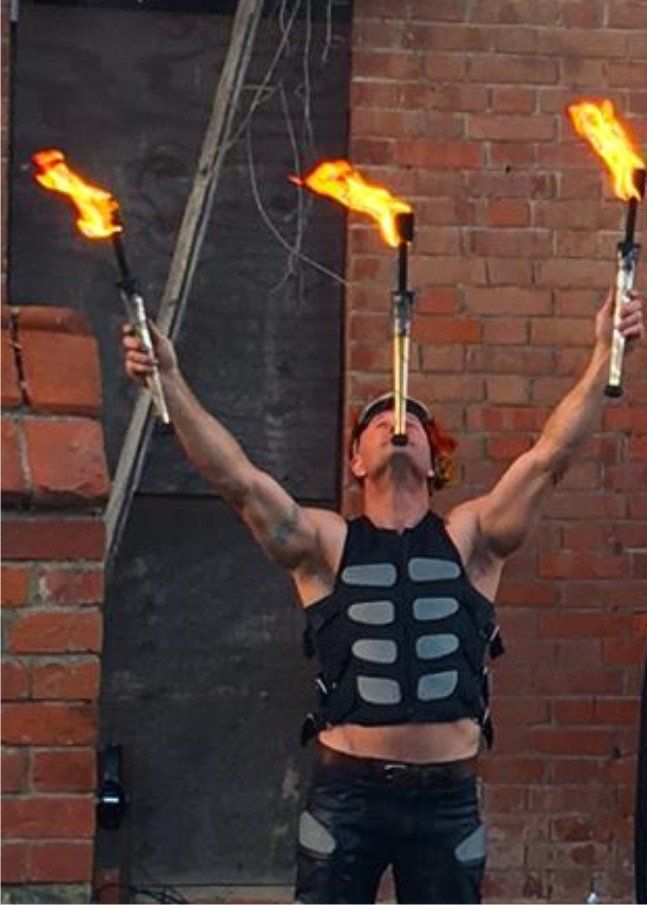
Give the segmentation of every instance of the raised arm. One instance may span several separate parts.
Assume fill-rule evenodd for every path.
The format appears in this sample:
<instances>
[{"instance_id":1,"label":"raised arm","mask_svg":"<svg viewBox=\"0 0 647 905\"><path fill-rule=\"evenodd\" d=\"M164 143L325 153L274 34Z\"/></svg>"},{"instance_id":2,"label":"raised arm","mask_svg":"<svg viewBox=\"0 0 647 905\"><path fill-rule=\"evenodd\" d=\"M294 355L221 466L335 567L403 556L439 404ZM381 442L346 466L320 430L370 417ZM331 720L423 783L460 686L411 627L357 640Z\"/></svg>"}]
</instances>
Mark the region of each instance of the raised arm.
<instances>
[{"instance_id":1,"label":"raised arm","mask_svg":"<svg viewBox=\"0 0 647 905\"><path fill-rule=\"evenodd\" d=\"M299 506L271 476L255 467L249 460L235 438L213 417L200 404L182 376L172 344L151 324L158 367L172 422L179 440L193 465L250 528L256 539L270 558L287 569L294 570L316 563L320 550L317 521L311 511ZM125 366L127 374L142 385L154 363L140 345L128 324L123 327L123 343L126 354Z\"/></svg>"},{"instance_id":2,"label":"raised arm","mask_svg":"<svg viewBox=\"0 0 647 905\"><path fill-rule=\"evenodd\" d=\"M611 341L613 332L613 296L611 292L597 315L595 325L595 345L585 373L550 415L538 440L531 449L517 458L507 470L490 493L463 506L474 516L479 545L484 552L503 559L520 547L539 513L540 504L549 490L557 484L569 467L595 424L602 406L608 373ZM644 301L635 293L630 302L625 305L619 327L626 341L626 351L630 352L644 335L643 314Z\"/></svg>"}]
</instances>

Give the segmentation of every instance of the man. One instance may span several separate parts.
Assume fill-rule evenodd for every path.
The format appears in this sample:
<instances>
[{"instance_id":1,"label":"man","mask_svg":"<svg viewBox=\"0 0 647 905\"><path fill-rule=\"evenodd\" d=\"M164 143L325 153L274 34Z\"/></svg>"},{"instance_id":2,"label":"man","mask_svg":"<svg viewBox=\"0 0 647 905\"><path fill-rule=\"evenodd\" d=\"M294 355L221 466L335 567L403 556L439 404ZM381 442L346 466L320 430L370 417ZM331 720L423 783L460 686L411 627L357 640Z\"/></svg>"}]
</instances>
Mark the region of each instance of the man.
<instances>
[{"instance_id":1,"label":"man","mask_svg":"<svg viewBox=\"0 0 647 905\"><path fill-rule=\"evenodd\" d=\"M516 459L490 493L455 507L444 521L429 510L429 484L437 482L443 436L422 404L408 401L406 446L392 445L393 415L388 395L367 406L353 432L350 469L363 488L363 516L349 522L334 512L301 507L267 474L254 467L233 437L201 407L183 380L172 345L154 330L157 360L174 426L190 460L245 522L270 558L290 571L306 614L308 647L320 658L319 707L304 724L304 736L319 735L313 782L300 820L296 896L303 902L373 902L382 871L391 863L399 902L478 902L485 861L484 834L479 819L474 767L482 733L491 738L487 704L486 654L501 653L492 604L506 558L521 546L544 497L561 478L593 426L603 400L613 328L612 293L596 316L594 348L585 374L551 414L536 445ZM643 335L643 301L634 294L623 310L619 328L630 351ZM124 335L127 374L142 382L153 365L127 326Z\"/></svg>"}]
</instances>

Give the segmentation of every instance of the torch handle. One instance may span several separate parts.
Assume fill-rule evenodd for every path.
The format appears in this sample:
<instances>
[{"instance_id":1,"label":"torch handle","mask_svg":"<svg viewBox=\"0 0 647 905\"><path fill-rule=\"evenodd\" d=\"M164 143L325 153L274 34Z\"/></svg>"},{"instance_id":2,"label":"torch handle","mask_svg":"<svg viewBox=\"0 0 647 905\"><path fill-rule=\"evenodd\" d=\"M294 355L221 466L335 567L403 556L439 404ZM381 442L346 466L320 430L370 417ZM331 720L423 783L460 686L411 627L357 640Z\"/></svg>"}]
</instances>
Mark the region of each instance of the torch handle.
<instances>
[{"instance_id":1,"label":"torch handle","mask_svg":"<svg viewBox=\"0 0 647 905\"><path fill-rule=\"evenodd\" d=\"M622 381L625 345L625 340L617 328L619 323L623 307L629 300L628 296L634 287L638 257L640 246L636 244L628 246L622 242L618 249L616 276L614 296L614 327L612 341L608 380L605 389L605 395L612 397L620 397L623 392Z\"/></svg>"},{"instance_id":2,"label":"torch handle","mask_svg":"<svg viewBox=\"0 0 647 905\"><path fill-rule=\"evenodd\" d=\"M128 292L121 290L130 323L144 348L149 355L154 357L155 353L151 335L149 329L143 300L137 292ZM168 427L172 424L165 398L162 384L158 369L155 367L153 371L146 379L147 386L158 417L162 424Z\"/></svg>"},{"instance_id":3,"label":"torch handle","mask_svg":"<svg viewBox=\"0 0 647 905\"><path fill-rule=\"evenodd\" d=\"M408 291L394 293L393 355L394 426L394 434L391 442L397 446L403 446L407 444L406 427L406 406L408 390L411 314L414 297L412 292Z\"/></svg>"}]
</instances>

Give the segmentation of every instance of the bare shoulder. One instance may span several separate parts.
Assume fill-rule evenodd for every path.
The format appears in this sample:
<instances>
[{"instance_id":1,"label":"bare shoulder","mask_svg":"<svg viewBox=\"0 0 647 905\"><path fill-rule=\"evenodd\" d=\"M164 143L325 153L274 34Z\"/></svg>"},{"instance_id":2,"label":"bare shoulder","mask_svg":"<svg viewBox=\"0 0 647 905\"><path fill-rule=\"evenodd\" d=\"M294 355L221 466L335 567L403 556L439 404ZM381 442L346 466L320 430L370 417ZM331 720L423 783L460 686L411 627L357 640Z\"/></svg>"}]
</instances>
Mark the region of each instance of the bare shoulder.
<instances>
[{"instance_id":1,"label":"bare shoulder","mask_svg":"<svg viewBox=\"0 0 647 905\"><path fill-rule=\"evenodd\" d=\"M480 527L480 513L484 499L480 497L460 504L450 511L445 520L446 530L459 553L469 579L475 587L490 599L494 599L501 577L503 561L500 557L494 556L484 540Z\"/></svg>"},{"instance_id":2,"label":"bare shoulder","mask_svg":"<svg viewBox=\"0 0 647 905\"><path fill-rule=\"evenodd\" d=\"M305 511L307 517L316 530L321 551L327 561L334 565L336 560L341 557L347 531L347 522L339 513L321 508L307 507Z\"/></svg>"},{"instance_id":3,"label":"bare shoulder","mask_svg":"<svg viewBox=\"0 0 647 905\"><path fill-rule=\"evenodd\" d=\"M319 508L307 507L304 512L306 518L314 530L316 537L315 554L301 563L299 567L293 570L292 574L302 605L306 607L330 594L334 587L343 552L347 531L347 524L344 518L337 513Z\"/></svg>"}]
</instances>

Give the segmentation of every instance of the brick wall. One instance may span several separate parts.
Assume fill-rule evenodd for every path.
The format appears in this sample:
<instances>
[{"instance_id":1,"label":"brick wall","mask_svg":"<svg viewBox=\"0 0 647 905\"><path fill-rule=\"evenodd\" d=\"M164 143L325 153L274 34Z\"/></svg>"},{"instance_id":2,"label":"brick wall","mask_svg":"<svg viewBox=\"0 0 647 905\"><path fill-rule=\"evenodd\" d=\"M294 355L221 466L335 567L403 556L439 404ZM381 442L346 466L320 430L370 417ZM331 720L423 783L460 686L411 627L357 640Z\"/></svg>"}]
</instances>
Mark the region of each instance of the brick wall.
<instances>
[{"instance_id":1,"label":"brick wall","mask_svg":"<svg viewBox=\"0 0 647 905\"><path fill-rule=\"evenodd\" d=\"M571 133L564 115L565 104L583 96L610 96L647 148L647 3L593 0L355 0L352 70L350 157L357 166L413 203L418 223L411 272L419 301L413 327L412 393L432 402L460 442L460 484L438 495L439 510L489 489L510 461L534 440L553 404L568 390L583 367L591 345L592 317L613 277L615 249L624 215L595 159ZM496 752L484 759L485 805L491 847L486 895L490 901L584 901L594 873L605 901L631 900L633 783L638 732L638 689L646 641L636 632L637 612L647 610L647 349L631 356L625 400L608 404L590 442L552 500L525 550L509 564L498 601L509 654L495 665ZM383 247L373 226L353 217L348 244L346 400L349 413L390 383L389 294L394 282L393 254ZM347 487L347 507L356 506L357 496Z\"/></svg>"},{"instance_id":2,"label":"brick wall","mask_svg":"<svg viewBox=\"0 0 647 905\"><path fill-rule=\"evenodd\" d=\"M12 884L21 884L20 900L24 901L87 901L92 865L94 828L95 748L102 623L104 531L101 512L109 489L100 422L100 379L97 347L84 316L67 309L35 307L2 309L2 451L3 531L2 599L3 612L2 733L3 830L2 877L6 896L12 897Z\"/></svg>"}]
</instances>

